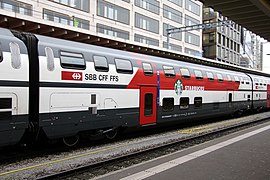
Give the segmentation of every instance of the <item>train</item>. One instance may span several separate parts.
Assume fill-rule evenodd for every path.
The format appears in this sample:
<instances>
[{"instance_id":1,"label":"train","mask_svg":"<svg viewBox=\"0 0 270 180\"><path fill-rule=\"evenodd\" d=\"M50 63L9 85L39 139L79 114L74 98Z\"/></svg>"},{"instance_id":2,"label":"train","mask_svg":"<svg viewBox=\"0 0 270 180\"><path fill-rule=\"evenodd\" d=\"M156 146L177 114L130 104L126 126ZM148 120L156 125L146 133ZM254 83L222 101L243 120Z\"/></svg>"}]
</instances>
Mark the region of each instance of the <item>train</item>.
<instances>
[{"instance_id":1,"label":"train","mask_svg":"<svg viewBox=\"0 0 270 180\"><path fill-rule=\"evenodd\" d=\"M242 68L223 68L209 64L201 64L143 54L108 48L29 33L0 28L0 147L4 147L18 144L25 138L38 141L42 135L49 140L62 140L67 145L71 146L77 143L82 134L91 136L100 133L112 139L120 129L131 128L141 128L147 126L153 126L178 122L186 122L214 117L219 117L252 110L258 110L270 108L270 75Z\"/></svg>"}]
</instances>

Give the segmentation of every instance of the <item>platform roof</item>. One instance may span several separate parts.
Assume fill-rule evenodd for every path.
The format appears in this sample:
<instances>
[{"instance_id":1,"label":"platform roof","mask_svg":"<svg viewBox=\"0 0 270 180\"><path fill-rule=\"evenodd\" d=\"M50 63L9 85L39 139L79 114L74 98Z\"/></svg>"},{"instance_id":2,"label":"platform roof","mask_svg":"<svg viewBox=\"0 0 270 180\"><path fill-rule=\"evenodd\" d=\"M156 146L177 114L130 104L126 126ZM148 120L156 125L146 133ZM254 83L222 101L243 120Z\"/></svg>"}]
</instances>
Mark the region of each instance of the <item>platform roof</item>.
<instances>
[{"instance_id":1,"label":"platform roof","mask_svg":"<svg viewBox=\"0 0 270 180\"><path fill-rule=\"evenodd\" d=\"M223 0L225 1L219 0L199 0L204 3L205 6L211 7L216 11L220 12L222 15L227 17L231 20L244 27L256 34L260 36L268 41L270 41L270 1L268 0Z\"/></svg>"}]
</instances>

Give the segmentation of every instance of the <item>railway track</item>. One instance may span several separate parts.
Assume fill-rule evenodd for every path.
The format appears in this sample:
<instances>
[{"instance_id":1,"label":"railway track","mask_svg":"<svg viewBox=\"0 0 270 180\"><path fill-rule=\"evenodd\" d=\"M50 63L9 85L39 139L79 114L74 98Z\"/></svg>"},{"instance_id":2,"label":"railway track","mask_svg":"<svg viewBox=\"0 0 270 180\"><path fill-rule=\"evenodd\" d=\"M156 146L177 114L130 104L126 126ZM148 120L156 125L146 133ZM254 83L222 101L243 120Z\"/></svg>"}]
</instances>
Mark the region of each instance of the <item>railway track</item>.
<instances>
[{"instance_id":1,"label":"railway track","mask_svg":"<svg viewBox=\"0 0 270 180\"><path fill-rule=\"evenodd\" d=\"M194 145L200 143L234 132L269 121L269 115L264 117L256 118L247 121L243 121L244 117L239 120L231 121L227 121L210 124L202 126L195 127L178 130L178 132L185 135L178 138L168 140L168 141L157 144L155 144L142 148L138 150L131 151L121 154L116 155L112 157L99 160L95 162L72 168L62 171L50 174L37 177L36 178L41 180L48 179L90 179L104 174L113 171L139 163L148 160L189 147ZM126 145L119 145L124 147Z\"/></svg>"}]
</instances>

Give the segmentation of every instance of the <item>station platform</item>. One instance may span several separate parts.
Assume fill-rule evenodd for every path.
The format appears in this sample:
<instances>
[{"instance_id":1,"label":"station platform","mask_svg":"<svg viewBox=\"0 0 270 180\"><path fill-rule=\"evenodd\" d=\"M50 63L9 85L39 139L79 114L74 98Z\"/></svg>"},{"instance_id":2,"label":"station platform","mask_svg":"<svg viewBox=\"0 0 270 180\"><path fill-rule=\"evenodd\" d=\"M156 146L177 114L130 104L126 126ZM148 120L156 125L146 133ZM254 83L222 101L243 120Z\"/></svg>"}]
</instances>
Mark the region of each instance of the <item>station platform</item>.
<instances>
[{"instance_id":1,"label":"station platform","mask_svg":"<svg viewBox=\"0 0 270 180\"><path fill-rule=\"evenodd\" d=\"M249 180L261 180L270 179L270 121L226 136L221 137L199 145L155 159L121 170L96 178L96 179L117 180L121 179L124 180L137 180L141 179L152 180L186 180L219 179L242 180L240 179Z\"/></svg>"}]
</instances>

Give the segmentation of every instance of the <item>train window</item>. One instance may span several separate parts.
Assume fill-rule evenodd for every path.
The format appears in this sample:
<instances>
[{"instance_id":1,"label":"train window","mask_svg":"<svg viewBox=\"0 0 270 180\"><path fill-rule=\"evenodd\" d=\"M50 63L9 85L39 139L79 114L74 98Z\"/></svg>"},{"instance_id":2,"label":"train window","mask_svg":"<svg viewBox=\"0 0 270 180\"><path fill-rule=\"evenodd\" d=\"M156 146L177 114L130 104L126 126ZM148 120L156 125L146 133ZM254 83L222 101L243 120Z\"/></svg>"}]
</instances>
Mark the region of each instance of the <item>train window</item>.
<instances>
[{"instance_id":1,"label":"train window","mask_svg":"<svg viewBox=\"0 0 270 180\"><path fill-rule=\"evenodd\" d=\"M187 97L181 97L180 100L180 109L188 109L189 107L189 98Z\"/></svg>"},{"instance_id":2,"label":"train window","mask_svg":"<svg viewBox=\"0 0 270 180\"><path fill-rule=\"evenodd\" d=\"M153 114L153 94L149 93L147 93L146 92L145 97L144 103L145 101L144 108L144 116L152 116Z\"/></svg>"},{"instance_id":3,"label":"train window","mask_svg":"<svg viewBox=\"0 0 270 180\"><path fill-rule=\"evenodd\" d=\"M207 77L209 81L213 81L214 79L213 73L209 72L206 72Z\"/></svg>"},{"instance_id":4,"label":"train window","mask_svg":"<svg viewBox=\"0 0 270 180\"><path fill-rule=\"evenodd\" d=\"M163 111L173 111L174 107L174 98L163 98Z\"/></svg>"},{"instance_id":5,"label":"train window","mask_svg":"<svg viewBox=\"0 0 270 180\"><path fill-rule=\"evenodd\" d=\"M180 68L180 71L183 78L190 78L190 73L188 69L186 68Z\"/></svg>"},{"instance_id":6,"label":"train window","mask_svg":"<svg viewBox=\"0 0 270 180\"><path fill-rule=\"evenodd\" d=\"M227 78L228 82L232 82L232 79L230 75L227 75Z\"/></svg>"},{"instance_id":7,"label":"train window","mask_svg":"<svg viewBox=\"0 0 270 180\"><path fill-rule=\"evenodd\" d=\"M96 72L97 71L108 72L109 70L108 62L107 61L106 57L102 56L93 56L94 64Z\"/></svg>"},{"instance_id":8,"label":"train window","mask_svg":"<svg viewBox=\"0 0 270 180\"><path fill-rule=\"evenodd\" d=\"M133 72L133 68L131 62L129 60L119 59L115 59L116 67L117 72L119 73L132 74Z\"/></svg>"},{"instance_id":9,"label":"train window","mask_svg":"<svg viewBox=\"0 0 270 180\"><path fill-rule=\"evenodd\" d=\"M61 65L63 68L78 69L85 69L86 67L85 60L82 54L81 53L77 53L61 51L60 53L60 57Z\"/></svg>"},{"instance_id":10,"label":"train window","mask_svg":"<svg viewBox=\"0 0 270 180\"><path fill-rule=\"evenodd\" d=\"M197 107L201 107L202 105L202 97L195 97L194 100L194 106Z\"/></svg>"},{"instance_id":11,"label":"train window","mask_svg":"<svg viewBox=\"0 0 270 180\"><path fill-rule=\"evenodd\" d=\"M143 70L145 75L150 76L154 75L153 74L153 69L150 63L142 63Z\"/></svg>"},{"instance_id":12,"label":"train window","mask_svg":"<svg viewBox=\"0 0 270 180\"><path fill-rule=\"evenodd\" d=\"M232 101L232 93L229 93L229 103L233 102Z\"/></svg>"},{"instance_id":13,"label":"train window","mask_svg":"<svg viewBox=\"0 0 270 180\"><path fill-rule=\"evenodd\" d=\"M217 73L217 75L218 81L223 82L223 78L222 74Z\"/></svg>"},{"instance_id":14,"label":"train window","mask_svg":"<svg viewBox=\"0 0 270 180\"><path fill-rule=\"evenodd\" d=\"M52 48L48 47L46 47L45 50L45 52L47 60L47 68L49 71L53 71L55 69L54 60L54 56Z\"/></svg>"},{"instance_id":15,"label":"train window","mask_svg":"<svg viewBox=\"0 0 270 180\"><path fill-rule=\"evenodd\" d=\"M14 42L12 42L10 43L11 59L12 67L16 69L19 69L21 66L21 62L20 49L18 44Z\"/></svg>"},{"instance_id":16,"label":"train window","mask_svg":"<svg viewBox=\"0 0 270 180\"><path fill-rule=\"evenodd\" d=\"M169 77L174 78L175 76L175 74L174 67L170 66L163 66L164 73L166 77Z\"/></svg>"},{"instance_id":17,"label":"train window","mask_svg":"<svg viewBox=\"0 0 270 180\"><path fill-rule=\"evenodd\" d=\"M199 70L194 70L195 76L197 80L202 80L203 79L203 75L201 71Z\"/></svg>"},{"instance_id":18,"label":"train window","mask_svg":"<svg viewBox=\"0 0 270 180\"><path fill-rule=\"evenodd\" d=\"M238 76L234 76L235 81L236 83L240 83L239 77Z\"/></svg>"},{"instance_id":19,"label":"train window","mask_svg":"<svg viewBox=\"0 0 270 180\"><path fill-rule=\"evenodd\" d=\"M96 104L96 94L91 94L91 104Z\"/></svg>"}]
</instances>

